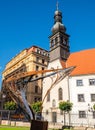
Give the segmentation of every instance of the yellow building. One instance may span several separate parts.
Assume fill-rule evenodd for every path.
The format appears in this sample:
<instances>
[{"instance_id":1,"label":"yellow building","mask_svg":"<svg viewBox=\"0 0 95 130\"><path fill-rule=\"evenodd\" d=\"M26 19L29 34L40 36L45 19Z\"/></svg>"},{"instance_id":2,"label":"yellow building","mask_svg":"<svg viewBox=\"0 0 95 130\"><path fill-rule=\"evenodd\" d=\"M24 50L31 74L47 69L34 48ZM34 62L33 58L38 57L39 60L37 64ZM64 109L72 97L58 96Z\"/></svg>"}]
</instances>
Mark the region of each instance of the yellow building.
<instances>
[{"instance_id":1,"label":"yellow building","mask_svg":"<svg viewBox=\"0 0 95 130\"><path fill-rule=\"evenodd\" d=\"M7 63L5 68L2 74L3 80L6 78L8 78L12 76L18 75L19 73L33 71L43 70L47 68L48 63L49 59L49 55L48 51L36 46L33 46L27 49L25 49L22 51L17 55L10 61ZM28 83L26 89L27 87L26 92L26 97L29 103L35 102L39 100L41 100L42 96L42 80L37 80L39 81L30 82ZM40 74L36 76L42 75ZM35 78L37 77L32 77Z\"/></svg>"}]
</instances>

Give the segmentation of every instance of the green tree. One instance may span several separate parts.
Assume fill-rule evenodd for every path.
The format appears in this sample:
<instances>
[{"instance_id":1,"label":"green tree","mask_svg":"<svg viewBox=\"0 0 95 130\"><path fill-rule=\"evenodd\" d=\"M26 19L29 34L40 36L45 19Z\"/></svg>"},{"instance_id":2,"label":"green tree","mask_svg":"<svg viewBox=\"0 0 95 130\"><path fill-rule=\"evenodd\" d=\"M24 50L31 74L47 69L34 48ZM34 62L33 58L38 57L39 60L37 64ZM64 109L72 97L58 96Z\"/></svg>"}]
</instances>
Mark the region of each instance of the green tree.
<instances>
[{"instance_id":1,"label":"green tree","mask_svg":"<svg viewBox=\"0 0 95 130\"><path fill-rule=\"evenodd\" d=\"M65 124L65 113L68 112L69 116L69 125L70 123L70 113L69 113L72 109L73 103L72 103L68 101L62 101L64 102L60 102L59 105L59 109L63 111L64 111L64 126Z\"/></svg>"},{"instance_id":2,"label":"green tree","mask_svg":"<svg viewBox=\"0 0 95 130\"><path fill-rule=\"evenodd\" d=\"M7 110L15 110L16 108L16 103L12 101L9 101L4 104L4 109Z\"/></svg>"},{"instance_id":3,"label":"green tree","mask_svg":"<svg viewBox=\"0 0 95 130\"><path fill-rule=\"evenodd\" d=\"M42 102L40 101L34 103L33 102L31 106L34 112L37 113L41 112L42 108Z\"/></svg>"},{"instance_id":4,"label":"green tree","mask_svg":"<svg viewBox=\"0 0 95 130\"><path fill-rule=\"evenodd\" d=\"M60 102L59 105L59 109L65 112L68 112L72 110L72 108L73 104L68 101L62 101L64 102Z\"/></svg>"}]
</instances>

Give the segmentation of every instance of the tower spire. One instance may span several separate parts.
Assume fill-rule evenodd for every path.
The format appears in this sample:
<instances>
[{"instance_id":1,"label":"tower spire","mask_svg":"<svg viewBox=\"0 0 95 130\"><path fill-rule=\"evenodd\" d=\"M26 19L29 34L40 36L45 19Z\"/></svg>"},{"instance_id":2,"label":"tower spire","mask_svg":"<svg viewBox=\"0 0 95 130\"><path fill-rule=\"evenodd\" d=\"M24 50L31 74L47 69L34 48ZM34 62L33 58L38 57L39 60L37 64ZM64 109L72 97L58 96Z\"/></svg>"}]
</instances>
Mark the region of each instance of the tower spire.
<instances>
[{"instance_id":1,"label":"tower spire","mask_svg":"<svg viewBox=\"0 0 95 130\"><path fill-rule=\"evenodd\" d=\"M62 22L62 13L63 12L59 11L59 5L58 0L57 1L56 6L57 10L55 11L54 18L54 25L52 29L52 33L55 34L55 33L61 31L59 32L63 32L62 33L66 31L66 29L63 23Z\"/></svg>"},{"instance_id":2,"label":"tower spire","mask_svg":"<svg viewBox=\"0 0 95 130\"><path fill-rule=\"evenodd\" d=\"M59 4L58 0L57 1L56 6L58 12Z\"/></svg>"},{"instance_id":3,"label":"tower spire","mask_svg":"<svg viewBox=\"0 0 95 130\"><path fill-rule=\"evenodd\" d=\"M58 0L55 1L57 1L56 6L56 10L54 14L54 24L51 31L52 31L52 35L50 37L50 62L52 62L52 61L60 59L61 60L66 61L68 57L70 52L69 49L69 41L68 43L69 39L69 35L67 34L66 33L66 28L62 22L62 12L57 8L59 7Z\"/></svg>"}]
</instances>

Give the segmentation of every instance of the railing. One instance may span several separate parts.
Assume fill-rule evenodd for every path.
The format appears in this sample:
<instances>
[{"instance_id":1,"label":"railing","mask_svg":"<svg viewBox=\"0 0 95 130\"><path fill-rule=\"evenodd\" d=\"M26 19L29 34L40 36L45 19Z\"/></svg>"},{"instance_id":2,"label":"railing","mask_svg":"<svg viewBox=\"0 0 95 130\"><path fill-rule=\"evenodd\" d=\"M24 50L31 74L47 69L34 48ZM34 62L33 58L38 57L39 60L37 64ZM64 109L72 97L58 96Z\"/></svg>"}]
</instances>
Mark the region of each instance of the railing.
<instances>
[{"instance_id":1,"label":"railing","mask_svg":"<svg viewBox=\"0 0 95 130\"><path fill-rule=\"evenodd\" d=\"M52 128L56 127L60 128L65 125L68 126L80 126L91 127L95 128L95 118L93 118L93 114L92 113L86 114L84 118L80 117L82 118L79 118L79 115L75 113L73 113L69 114L65 113L65 117L64 119L64 114L60 113L56 113L56 115L57 116L53 117L52 112L47 112L49 113L42 113L41 119L39 117L39 120L44 120L46 121L47 120L49 124L49 127L53 127ZM20 121L24 122L28 122L22 113L20 114L15 114L15 111L12 111L0 110L0 125L1 123L1 122L5 120L9 122L15 121L15 122L19 121L22 122Z\"/></svg>"},{"instance_id":2,"label":"railing","mask_svg":"<svg viewBox=\"0 0 95 130\"><path fill-rule=\"evenodd\" d=\"M25 114L20 113L22 114L16 114L15 111L4 110L0 110L0 122L3 120L7 120L12 121L14 120L17 121L15 120L20 121L27 121L24 115Z\"/></svg>"},{"instance_id":3,"label":"railing","mask_svg":"<svg viewBox=\"0 0 95 130\"><path fill-rule=\"evenodd\" d=\"M80 118L78 114L76 113L70 113L72 114L68 113L67 114L66 112L64 116L64 113L63 114L61 113L56 113L56 114L53 118L53 116L52 112L47 112L49 113L42 113L42 115L44 119L45 120L46 120L51 123L51 124L55 126L56 125L60 125L64 126L62 125L71 126L82 126L91 127L95 127L95 118L94 118L92 113L87 114L84 116ZM65 116L65 118L63 117Z\"/></svg>"}]
</instances>

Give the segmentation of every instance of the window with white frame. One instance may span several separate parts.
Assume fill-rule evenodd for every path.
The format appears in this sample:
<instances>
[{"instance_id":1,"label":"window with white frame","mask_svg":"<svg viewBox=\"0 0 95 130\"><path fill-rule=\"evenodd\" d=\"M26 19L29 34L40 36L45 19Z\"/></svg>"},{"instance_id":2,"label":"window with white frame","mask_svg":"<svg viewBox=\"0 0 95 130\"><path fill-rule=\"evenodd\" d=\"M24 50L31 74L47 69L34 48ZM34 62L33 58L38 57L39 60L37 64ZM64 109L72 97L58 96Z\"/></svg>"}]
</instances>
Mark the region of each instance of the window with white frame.
<instances>
[{"instance_id":1,"label":"window with white frame","mask_svg":"<svg viewBox=\"0 0 95 130\"><path fill-rule=\"evenodd\" d=\"M89 79L89 85L95 85L95 79Z\"/></svg>"},{"instance_id":2,"label":"window with white frame","mask_svg":"<svg viewBox=\"0 0 95 130\"><path fill-rule=\"evenodd\" d=\"M95 101L95 94L91 94L91 100L92 102Z\"/></svg>"},{"instance_id":3,"label":"window with white frame","mask_svg":"<svg viewBox=\"0 0 95 130\"><path fill-rule=\"evenodd\" d=\"M76 86L83 86L83 80L76 80Z\"/></svg>"},{"instance_id":4,"label":"window with white frame","mask_svg":"<svg viewBox=\"0 0 95 130\"><path fill-rule=\"evenodd\" d=\"M85 101L84 98L84 94L78 94L78 102L84 102Z\"/></svg>"},{"instance_id":5,"label":"window with white frame","mask_svg":"<svg viewBox=\"0 0 95 130\"><path fill-rule=\"evenodd\" d=\"M84 111L79 111L79 118L86 118L86 112Z\"/></svg>"}]
</instances>

